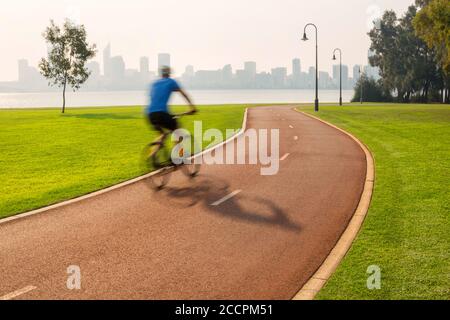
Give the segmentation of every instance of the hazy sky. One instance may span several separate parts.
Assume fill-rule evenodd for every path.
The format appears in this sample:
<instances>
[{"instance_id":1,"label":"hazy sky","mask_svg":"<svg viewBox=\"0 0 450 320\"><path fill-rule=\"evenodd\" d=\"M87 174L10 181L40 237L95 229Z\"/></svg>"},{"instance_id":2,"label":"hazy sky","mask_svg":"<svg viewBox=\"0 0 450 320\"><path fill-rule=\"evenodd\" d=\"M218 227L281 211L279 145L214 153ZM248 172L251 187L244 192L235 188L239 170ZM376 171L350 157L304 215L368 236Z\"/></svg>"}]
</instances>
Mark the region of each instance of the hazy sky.
<instances>
[{"instance_id":1,"label":"hazy sky","mask_svg":"<svg viewBox=\"0 0 450 320\"><path fill-rule=\"evenodd\" d=\"M46 54L46 46L41 35L51 18L60 23L67 16L84 24L87 28L89 40L97 44L99 51L95 60L101 62L103 47L111 41L113 55L123 55L128 68L137 68L140 56L149 56L151 70L156 69L158 52L169 52L172 56L172 64L177 74L181 74L188 63L194 65L195 69L217 69L230 62L234 69L242 68L244 61L256 61L258 71L270 71L271 67L281 66L290 67L292 58L300 57L303 71L314 64L314 41L300 42L305 23L314 22L319 26L319 69L331 72L333 63L331 59L333 48L340 47L343 51L344 64L366 64L369 41L367 34L372 19L388 8L401 14L414 0L212 0L12 0L2 0L0 15L0 81L17 79L17 59L27 58L34 67L40 58ZM309 37L313 40L313 29L309 29Z\"/></svg>"}]
</instances>

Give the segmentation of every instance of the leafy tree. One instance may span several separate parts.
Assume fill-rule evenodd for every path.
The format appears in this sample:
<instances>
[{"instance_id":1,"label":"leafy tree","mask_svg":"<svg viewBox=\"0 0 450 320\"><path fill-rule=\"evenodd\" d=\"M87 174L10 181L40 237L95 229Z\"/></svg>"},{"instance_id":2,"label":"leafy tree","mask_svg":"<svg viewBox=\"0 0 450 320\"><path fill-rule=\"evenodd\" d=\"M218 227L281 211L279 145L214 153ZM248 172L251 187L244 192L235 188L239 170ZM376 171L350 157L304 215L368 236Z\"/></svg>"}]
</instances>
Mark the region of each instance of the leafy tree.
<instances>
[{"instance_id":1,"label":"leafy tree","mask_svg":"<svg viewBox=\"0 0 450 320\"><path fill-rule=\"evenodd\" d=\"M425 1L421 0L416 2L421 8L415 18L413 23L418 36L426 42L429 47L435 49L440 63L447 74L450 74L450 5L448 0L431 0Z\"/></svg>"},{"instance_id":2,"label":"leafy tree","mask_svg":"<svg viewBox=\"0 0 450 320\"><path fill-rule=\"evenodd\" d=\"M413 100L424 102L428 102L430 97L435 97L434 91L439 90L440 84L439 68L436 59L436 55L434 50L429 48L423 40L417 37L413 25L413 21L417 14L417 8L414 6L410 6L405 14L399 19L393 11L386 11L383 16L378 26L373 28L369 33L372 42L371 48L375 53L370 59L371 65L379 67L384 89L396 93L398 102L409 102Z\"/></svg>"},{"instance_id":3,"label":"leafy tree","mask_svg":"<svg viewBox=\"0 0 450 320\"><path fill-rule=\"evenodd\" d=\"M418 12L416 6L410 6L405 14L399 21L399 38L398 42L402 52L405 71L405 78L403 79L404 87L408 89L408 94L406 98L408 102L412 100L423 102L428 102L430 91L438 86L439 73L439 69L436 57L435 51L429 48L424 41L416 36L413 25L413 21Z\"/></svg>"},{"instance_id":4,"label":"leafy tree","mask_svg":"<svg viewBox=\"0 0 450 320\"><path fill-rule=\"evenodd\" d=\"M402 84L402 82L406 72L403 64L398 60L402 58L398 44L398 35L399 31L398 26L398 20L394 11L386 11L383 15L379 22L378 27L374 27L369 33L369 36L372 42L371 49L374 53L369 60L371 65L380 68L380 74L383 80L383 84L387 89L397 92L399 97L403 96L405 89Z\"/></svg>"},{"instance_id":5,"label":"leafy tree","mask_svg":"<svg viewBox=\"0 0 450 320\"><path fill-rule=\"evenodd\" d=\"M352 102L357 102L361 101L361 90L362 92L364 102L389 102L393 100L393 99L389 91L385 89L380 81L376 81L372 78L369 78L364 75L362 75L358 81L354 89L355 90L354 95Z\"/></svg>"},{"instance_id":6,"label":"leafy tree","mask_svg":"<svg viewBox=\"0 0 450 320\"><path fill-rule=\"evenodd\" d=\"M443 91L446 91L445 96L445 102L450 102L449 96L450 78L450 5L448 0L416 0L416 4L420 9L417 15L414 19L413 23L416 33L421 39L425 41L429 48L434 50L442 72Z\"/></svg>"},{"instance_id":7,"label":"leafy tree","mask_svg":"<svg viewBox=\"0 0 450 320\"><path fill-rule=\"evenodd\" d=\"M62 113L64 113L66 101L65 94L68 85L75 91L88 79L90 73L85 66L87 60L93 58L96 52L96 46L88 44L86 38L86 31L84 25L76 25L69 20L66 20L62 28L58 26L51 20L50 25L43 34L44 37L49 46L47 59L42 58L39 64L41 74L49 80L49 85L55 85L63 88L63 100Z\"/></svg>"}]
</instances>

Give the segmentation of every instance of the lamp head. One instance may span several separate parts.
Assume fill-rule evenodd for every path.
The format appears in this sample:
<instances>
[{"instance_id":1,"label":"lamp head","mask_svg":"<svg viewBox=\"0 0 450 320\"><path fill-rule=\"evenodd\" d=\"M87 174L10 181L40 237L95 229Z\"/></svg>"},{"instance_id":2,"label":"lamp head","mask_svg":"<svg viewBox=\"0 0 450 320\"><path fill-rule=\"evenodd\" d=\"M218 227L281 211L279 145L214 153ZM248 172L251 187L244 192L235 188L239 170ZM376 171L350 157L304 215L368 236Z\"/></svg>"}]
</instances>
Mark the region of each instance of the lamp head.
<instances>
[{"instance_id":1,"label":"lamp head","mask_svg":"<svg viewBox=\"0 0 450 320\"><path fill-rule=\"evenodd\" d=\"M334 53L333 56L332 60L336 60L336 57Z\"/></svg>"},{"instance_id":2,"label":"lamp head","mask_svg":"<svg viewBox=\"0 0 450 320\"><path fill-rule=\"evenodd\" d=\"M304 41L305 41L309 40L306 34L306 33L305 31L302 39Z\"/></svg>"}]
</instances>

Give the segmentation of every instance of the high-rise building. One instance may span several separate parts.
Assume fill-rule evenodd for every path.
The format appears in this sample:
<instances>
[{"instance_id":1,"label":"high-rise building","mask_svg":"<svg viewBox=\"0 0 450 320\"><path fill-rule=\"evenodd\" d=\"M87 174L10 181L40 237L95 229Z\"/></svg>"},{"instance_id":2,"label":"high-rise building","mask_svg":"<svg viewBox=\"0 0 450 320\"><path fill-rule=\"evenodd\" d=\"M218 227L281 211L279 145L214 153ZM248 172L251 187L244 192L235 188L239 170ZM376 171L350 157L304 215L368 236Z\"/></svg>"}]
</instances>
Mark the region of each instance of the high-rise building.
<instances>
[{"instance_id":1,"label":"high-rise building","mask_svg":"<svg viewBox=\"0 0 450 320\"><path fill-rule=\"evenodd\" d=\"M233 77L233 72L232 67L229 63L228 65L225 65L222 70L223 78L223 79L226 83L224 84L228 85L231 82Z\"/></svg>"},{"instance_id":2,"label":"high-rise building","mask_svg":"<svg viewBox=\"0 0 450 320\"><path fill-rule=\"evenodd\" d=\"M110 59L111 77L115 82L123 80L125 76L125 64L123 59L121 56L117 56Z\"/></svg>"},{"instance_id":3,"label":"high-rise building","mask_svg":"<svg viewBox=\"0 0 450 320\"><path fill-rule=\"evenodd\" d=\"M266 72L261 72L256 75L255 84L255 88L260 89L269 89L273 88L273 79L271 74Z\"/></svg>"},{"instance_id":4,"label":"high-rise building","mask_svg":"<svg viewBox=\"0 0 450 320\"><path fill-rule=\"evenodd\" d=\"M333 65L333 71L332 75L333 81L335 84L339 84L340 74L340 65Z\"/></svg>"},{"instance_id":5,"label":"high-rise building","mask_svg":"<svg viewBox=\"0 0 450 320\"><path fill-rule=\"evenodd\" d=\"M105 77L111 77L111 47L110 43L108 43L103 52L103 73Z\"/></svg>"},{"instance_id":6,"label":"high-rise building","mask_svg":"<svg viewBox=\"0 0 450 320\"><path fill-rule=\"evenodd\" d=\"M342 81L343 87L347 87L349 83L349 69L347 65L342 65Z\"/></svg>"},{"instance_id":7,"label":"high-rise building","mask_svg":"<svg viewBox=\"0 0 450 320\"><path fill-rule=\"evenodd\" d=\"M240 81L242 86L245 88L254 88L255 84L255 80L257 72L256 71L256 62L249 61L244 63L244 72L239 74Z\"/></svg>"},{"instance_id":8,"label":"high-rise building","mask_svg":"<svg viewBox=\"0 0 450 320\"><path fill-rule=\"evenodd\" d=\"M188 65L187 67L186 65L185 71L185 75L189 77L193 77L195 73L194 72L194 67L192 65Z\"/></svg>"},{"instance_id":9,"label":"high-rise building","mask_svg":"<svg viewBox=\"0 0 450 320\"><path fill-rule=\"evenodd\" d=\"M374 54L375 56L375 52L369 49L368 54L368 66L365 67L365 73L368 78L373 78L374 80L378 80L381 78L380 73L380 69L377 67L372 67L370 64L370 56L371 58Z\"/></svg>"},{"instance_id":10,"label":"high-rise building","mask_svg":"<svg viewBox=\"0 0 450 320\"><path fill-rule=\"evenodd\" d=\"M99 88L101 74L100 71L100 65L99 63L95 61L91 61L86 64L86 68L90 71L90 75L86 82L85 87L89 89L95 90Z\"/></svg>"},{"instance_id":11,"label":"high-rise building","mask_svg":"<svg viewBox=\"0 0 450 320\"><path fill-rule=\"evenodd\" d=\"M273 79L273 83L276 89L277 88L283 88L286 86L287 74L287 69L283 67L279 67L271 70L272 77Z\"/></svg>"},{"instance_id":12,"label":"high-rise building","mask_svg":"<svg viewBox=\"0 0 450 320\"><path fill-rule=\"evenodd\" d=\"M256 71L256 62L249 61L244 63L244 69L247 73L250 78L253 79L255 78L257 72Z\"/></svg>"},{"instance_id":13,"label":"high-rise building","mask_svg":"<svg viewBox=\"0 0 450 320\"><path fill-rule=\"evenodd\" d=\"M369 77L367 78L372 78L375 80L379 80L381 77L379 73L379 68L377 67L373 67L369 65L367 66L365 66L364 69L365 76Z\"/></svg>"},{"instance_id":14,"label":"high-rise building","mask_svg":"<svg viewBox=\"0 0 450 320\"><path fill-rule=\"evenodd\" d=\"M359 65L354 65L353 70L353 80L355 84L358 80L359 81L361 69L361 66Z\"/></svg>"},{"instance_id":15,"label":"high-rise building","mask_svg":"<svg viewBox=\"0 0 450 320\"><path fill-rule=\"evenodd\" d=\"M159 54L158 55L158 71L160 71L163 66L171 67L171 61L170 54L165 53L161 53Z\"/></svg>"},{"instance_id":16,"label":"high-rise building","mask_svg":"<svg viewBox=\"0 0 450 320\"><path fill-rule=\"evenodd\" d=\"M18 81L21 87L31 90L40 90L44 89L44 90L48 87L48 83L45 79L40 73L37 69L29 65L27 60L23 59L18 60Z\"/></svg>"},{"instance_id":17,"label":"high-rise building","mask_svg":"<svg viewBox=\"0 0 450 320\"><path fill-rule=\"evenodd\" d=\"M222 81L222 70L200 70L195 73L195 80L198 85L202 88L208 89L210 88L214 88L218 86L219 86Z\"/></svg>"},{"instance_id":18,"label":"high-rise building","mask_svg":"<svg viewBox=\"0 0 450 320\"><path fill-rule=\"evenodd\" d=\"M20 59L22 60L18 60L18 80L20 83L24 83L27 82L29 73L29 68L28 61L24 59Z\"/></svg>"},{"instance_id":19,"label":"high-rise building","mask_svg":"<svg viewBox=\"0 0 450 320\"><path fill-rule=\"evenodd\" d=\"M300 59L296 58L292 60L292 72L293 76L298 77L300 76L301 72L301 63Z\"/></svg>"},{"instance_id":20,"label":"high-rise building","mask_svg":"<svg viewBox=\"0 0 450 320\"><path fill-rule=\"evenodd\" d=\"M140 67L139 72L144 75L145 73L145 75L149 74L149 61L148 57L141 57L140 60Z\"/></svg>"},{"instance_id":21,"label":"high-rise building","mask_svg":"<svg viewBox=\"0 0 450 320\"><path fill-rule=\"evenodd\" d=\"M328 88L331 84L332 80L328 72L320 71L319 72L319 87L322 88Z\"/></svg>"},{"instance_id":22,"label":"high-rise building","mask_svg":"<svg viewBox=\"0 0 450 320\"><path fill-rule=\"evenodd\" d=\"M292 60L292 75L290 78L290 84L291 88L300 88L301 86L302 79L301 72L301 64L300 59L296 58Z\"/></svg>"},{"instance_id":23,"label":"high-rise building","mask_svg":"<svg viewBox=\"0 0 450 320\"><path fill-rule=\"evenodd\" d=\"M185 71L182 76L182 80L185 85L189 86L193 84L194 76L195 78L194 67L191 65L189 65L185 67Z\"/></svg>"},{"instance_id":24,"label":"high-rise building","mask_svg":"<svg viewBox=\"0 0 450 320\"><path fill-rule=\"evenodd\" d=\"M307 82L307 87L310 88L316 87L315 86L316 72L316 68L314 67L310 67L308 71Z\"/></svg>"},{"instance_id":25,"label":"high-rise building","mask_svg":"<svg viewBox=\"0 0 450 320\"><path fill-rule=\"evenodd\" d=\"M87 69L91 72L90 77L92 79L98 79L100 76L100 65L99 63L95 61L92 61L86 64Z\"/></svg>"},{"instance_id":26,"label":"high-rise building","mask_svg":"<svg viewBox=\"0 0 450 320\"><path fill-rule=\"evenodd\" d=\"M338 87L340 83L340 65L333 65L333 72L332 77L334 86ZM342 85L344 88L348 86L349 78L349 73L348 66L346 65L342 65Z\"/></svg>"}]
</instances>

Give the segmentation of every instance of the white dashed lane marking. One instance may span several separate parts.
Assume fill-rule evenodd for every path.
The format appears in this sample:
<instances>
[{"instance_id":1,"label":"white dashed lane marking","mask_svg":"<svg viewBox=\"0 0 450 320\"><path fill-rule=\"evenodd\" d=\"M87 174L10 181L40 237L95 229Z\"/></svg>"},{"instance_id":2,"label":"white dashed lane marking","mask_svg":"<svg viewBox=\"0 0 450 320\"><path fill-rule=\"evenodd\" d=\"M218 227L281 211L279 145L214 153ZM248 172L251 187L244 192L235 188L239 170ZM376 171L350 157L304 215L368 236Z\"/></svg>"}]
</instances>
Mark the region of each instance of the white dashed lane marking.
<instances>
[{"instance_id":1,"label":"white dashed lane marking","mask_svg":"<svg viewBox=\"0 0 450 320\"><path fill-rule=\"evenodd\" d=\"M280 161L283 161L287 159L288 158L290 154L289 153L285 154L281 159L280 157Z\"/></svg>"},{"instance_id":2,"label":"white dashed lane marking","mask_svg":"<svg viewBox=\"0 0 450 320\"><path fill-rule=\"evenodd\" d=\"M243 191L241 190L237 190L233 192L219 200L211 204L213 206L218 206L224 202L230 199L235 196L241 192Z\"/></svg>"}]
</instances>

